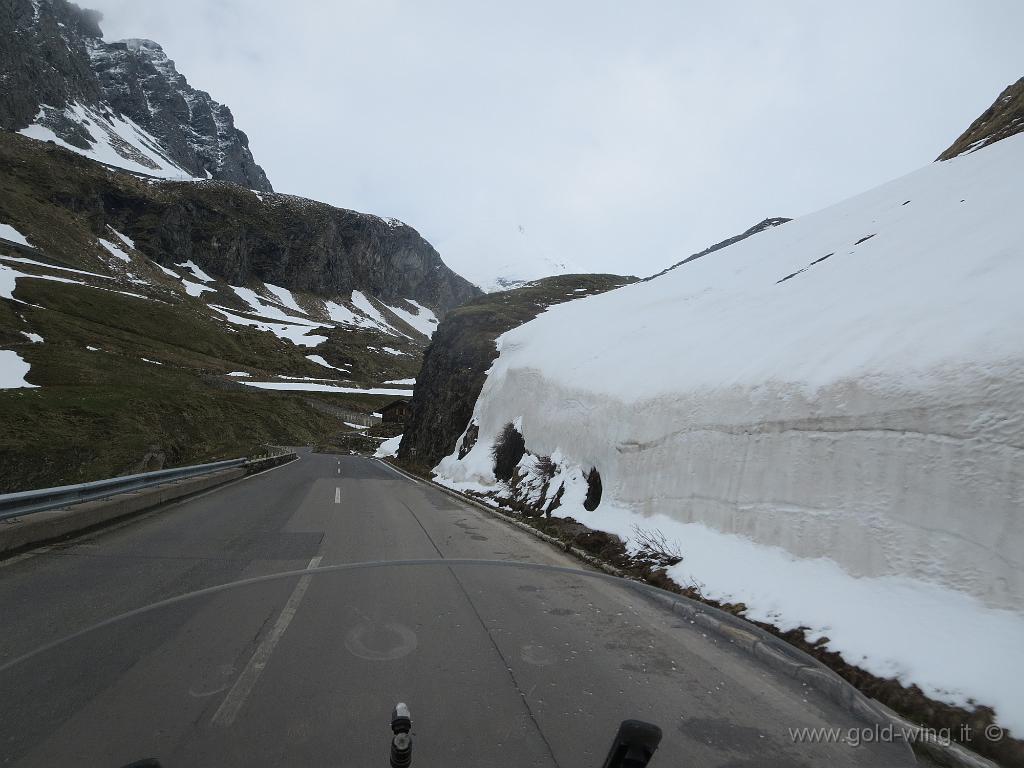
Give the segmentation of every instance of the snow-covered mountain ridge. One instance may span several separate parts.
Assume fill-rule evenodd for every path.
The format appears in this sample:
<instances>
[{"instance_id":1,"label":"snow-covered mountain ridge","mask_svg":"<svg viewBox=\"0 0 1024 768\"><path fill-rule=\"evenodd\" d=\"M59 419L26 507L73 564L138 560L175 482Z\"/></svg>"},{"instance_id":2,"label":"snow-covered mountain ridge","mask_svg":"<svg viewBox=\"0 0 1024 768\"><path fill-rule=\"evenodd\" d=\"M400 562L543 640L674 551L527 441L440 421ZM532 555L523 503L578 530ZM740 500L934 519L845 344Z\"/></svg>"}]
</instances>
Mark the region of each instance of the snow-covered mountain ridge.
<instances>
[{"instance_id":1,"label":"snow-covered mountain ridge","mask_svg":"<svg viewBox=\"0 0 1024 768\"><path fill-rule=\"evenodd\" d=\"M5 75L4 92L0 97L0 126L40 140L49 140L104 163L162 178L226 180L260 191L271 191L271 184L252 156L246 135L235 127L231 110L189 84L157 43L147 40L103 41L98 14L62 0L8 0L0 11L0 64Z\"/></svg>"},{"instance_id":2,"label":"snow-covered mountain ridge","mask_svg":"<svg viewBox=\"0 0 1024 768\"><path fill-rule=\"evenodd\" d=\"M949 161L938 163L820 212L777 226L650 280L553 308L505 335L474 412L476 443L459 459L459 449L435 468L439 479L460 488L495 489L491 450L506 425L518 424L528 451L520 471L532 473L530 456L551 456L558 468L549 496L564 488L558 513L628 538L633 523L659 528L680 541L685 559L669 573L683 583L702 582L708 596L747 604L750 616L788 628L803 626L849 660L877 675L919 685L930 696L959 705L990 704L1003 725L1024 733L1024 708L1014 682L1024 675L1019 650L1024 643L1024 328L1022 243L1024 239L1024 136L1015 135ZM596 511L584 510L585 472L599 470L604 494ZM985 651L965 659L963 649L982 645Z\"/></svg>"}]
</instances>

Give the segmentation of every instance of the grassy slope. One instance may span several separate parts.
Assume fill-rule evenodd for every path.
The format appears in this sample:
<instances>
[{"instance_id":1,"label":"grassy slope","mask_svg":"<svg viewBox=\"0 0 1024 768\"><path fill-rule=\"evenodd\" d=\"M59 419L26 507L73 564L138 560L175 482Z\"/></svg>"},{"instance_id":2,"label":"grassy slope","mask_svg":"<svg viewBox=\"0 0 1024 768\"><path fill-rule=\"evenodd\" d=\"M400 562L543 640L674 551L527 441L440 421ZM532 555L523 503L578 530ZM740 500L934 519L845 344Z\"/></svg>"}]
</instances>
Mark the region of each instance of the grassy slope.
<instances>
[{"instance_id":1,"label":"grassy slope","mask_svg":"<svg viewBox=\"0 0 1024 768\"><path fill-rule=\"evenodd\" d=\"M337 364L350 363L355 380L369 383L417 375L423 343L366 332L333 332L321 349L298 348L269 333L229 325L215 318L203 302L184 295L153 266L148 287L81 278L92 284L147 294L149 301L91 287L19 278L14 301L0 300L0 348L13 349L32 365L27 381L39 388L0 390L0 493L92 479L148 469L244 455L259 451L264 444L316 444L333 437L341 421L327 409L313 408L311 399L369 413L394 398L377 396L268 392L243 386L223 377L228 371L248 370L258 377L276 374L330 378L339 375L304 358L315 351ZM114 274L96 240L107 224L95 219L90 199L114 183L142 196L160 194L159 188L125 174L113 174L88 160L10 135L0 135L0 161L6 172L0 174L0 222L13 224L46 254L43 260L104 274ZM233 198L252 194L226 185L202 186L201 195L226 194L220 205L231 206ZM404 356L372 355L365 346L386 344L409 352ZM216 301L242 310L246 307L230 291L222 290ZM11 263L19 272L47 274L44 270ZM41 334L45 343L31 344L23 332ZM143 356L164 365L142 362ZM184 194L185 184L172 194Z\"/></svg>"},{"instance_id":2,"label":"grassy slope","mask_svg":"<svg viewBox=\"0 0 1024 768\"><path fill-rule=\"evenodd\" d=\"M27 380L38 389L0 390L0 492L81 481L146 469L252 454L267 444L307 444L320 442L338 431L339 419L310 406L305 396L256 390L223 379L224 371L242 368L289 370L307 364L300 351L271 335L241 328L234 332L185 306L165 305L86 287L21 279L15 297L29 304L0 303L0 336L5 347L16 350L32 367ZM313 397L368 412L390 399L386 397L318 395ZM23 329L42 335L46 343L33 344L20 334ZM143 357L163 364L144 363Z\"/></svg>"}]
</instances>

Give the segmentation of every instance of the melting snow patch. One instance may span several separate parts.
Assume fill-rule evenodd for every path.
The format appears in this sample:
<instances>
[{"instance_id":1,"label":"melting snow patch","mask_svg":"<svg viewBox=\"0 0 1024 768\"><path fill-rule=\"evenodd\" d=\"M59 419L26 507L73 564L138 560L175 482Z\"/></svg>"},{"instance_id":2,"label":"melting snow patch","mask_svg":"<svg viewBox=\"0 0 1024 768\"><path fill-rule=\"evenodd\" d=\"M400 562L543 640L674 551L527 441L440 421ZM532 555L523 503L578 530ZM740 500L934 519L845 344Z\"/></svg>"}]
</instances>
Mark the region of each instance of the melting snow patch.
<instances>
[{"instance_id":1,"label":"melting snow patch","mask_svg":"<svg viewBox=\"0 0 1024 768\"><path fill-rule=\"evenodd\" d=\"M327 340L327 336L312 335L312 331L318 330L321 326L314 326L306 324L287 324L263 321L238 315L231 311L211 304L212 309L223 315L227 322L237 325L256 328L260 330L271 332L280 338L290 341L294 344L309 347L315 347Z\"/></svg>"},{"instance_id":2,"label":"melting snow patch","mask_svg":"<svg viewBox=\"0 0 1024 768\"><path fill-rule=\"evenodd\" d=\"M265 286L280 302L285 307L305 316L306 313L298 304L294 298L293 293L284 288L266 283Z\"/></svg>"},{"instance_id":3,"label":"melting snow patch","mask_svg":"<svg viewBox=\"0 0 1024 768\"><path fill-rule=\"evenodd\" d=\"M131 262L131 257L119 247L110 241L100 238L99 241L102 246L112 255L121 260L127 263Z\"/></svg>"},{"instance_id":4,"label":"melting snow patch","mask_svg":"<svg viewBox=\"0 0 1024 768\"><path fill-rule=\"evenodd\" d=\"M250 373L242 371L233 371L235 372L230 372L225 375L232 377L243 378L247 378L252 377Z\"/></svg>"},{"instance_id":5,"label":"melting snow patch","mask_svg":"<svg viewBox=\"0 0 1024 768\"><path fill-rule=\"evenodd\" d=\"M349 373L346 369L335 366L329 363L320 355L307 355L306 357L311 361L322 366L342 372Z\"/></svg>"},{"instance_id":6,"label":"melting snow patch","mask_svg":"<svg viewBox=\"0 0 1024 768\"><path fill-rule=\"evenodd\" d=\"M36 388L35 385L29 384L25 379L30 370L30 365L21 358L16 352L9 350L0 350L0 389L31 388Z\"/></svg>"},{"instance_id":7,"label":"melting snow patch","mask_svg":"<svg viewBox=\"0 0 1024 768\"><path fill-rule=\"evenodd\" d=\"M135 250L135 245L133 240L127 236L112 227L108 225L108 227L114 235L118 238L131 250Z\"/></svg>"},{"instance_id":8,"label":"melting snow patch","mask_svg":"<svg viewBox=\"0 0 1024 768\"><path fill-rule=\"evenodd\" d=\"M48 106L42 107L33 124L19 131L21 135L41 141L51 141L69 150L101 162L131 171L168 179L189 180L194 178L164 155L158 140L131 120L111 113L104 115L77 102L64 107L62 117L86 128L90 138L90 147L86 149L69 144L42 123L50 112L52 116L60 111Z\"/></svg>"},{"instance_id":9,"label":"melting snow patch","mask_svg":"<svg viewBox=\"0 0 1024 768\"><path fill-rule=\"evenodd\" d=\"M26 246L31 247L24 235L21 234L18 230L11 226L6 224L0 224L0 238Z\"/></svg>"},{"instance_id":10,"label":"melting snow patch","mask_svg":"<svg viewBox=\"0 0 1024 768\"><path fill-rule=\"evenodd\" d=\"M375 325L385 332L393 335L398 333L387 322L382 314L362 292L358 291L353 291L351 297L352 304L361 312L371 319Z\"/></svg>"},{"instance_id":11,"label":"melting snow patch","mask_svg":"<svg viewBox=\"0 0 1024 768\"><path fill-rule=\"evenodd\" d=\"M28 265L58 271L82 275L107 280L115 279L110 276L46 263L31 259L20 257L16 257L0 255L0 260Z\"/></svg>"},{"instance_id":12,"label":"melting snow patch","mask_svg":"<svg viewBox=\"0 0 1024 768\"><path fill-rule=\"evenodd\" d=\"M173 271L157 263L153 262L154 266L155 266L166 275L180 281L182 279L180 275Z\"/></svg>"},{"instance_id":13,"label":"melting snow patch","mask_svg":"<svg viewBox=\"0 0 1024 768\"><path fill-rule=\"evenodd\" d=\"M149 359L142 357L143 358L139 358L144 362L156 365L164 365L161 362Z\"/></svg>"},{"instance_id":14,"label":"melting snow patch","mask_svg":"<svg viewBox=\"0 0 1024 768\"><path fill-rule=\"evenodd\" d=\"M413 386L416 382L416 378L405 378L407 379L396 380L392 380L384 382L386 384L400 385L404 385Z\"/></svg>"},{"instance_id":15,"label":"melting snow patch","mask_svg":"<svg viewBox=\"0 0 1024 768\"><path fill-rule=\"evenodd\" d=\"M393 355L397 355L401 356L403 355L407 355L407 353L397 349L390 347L386 346L381 348L385 353Z\"/></svg>"},{"instance_id":16,"label":"melting snow patch","mask_svg":"<svg viewBox=\"0 0 1024 768\"><path fill-rule=\"evenodd\" d=\"M192 273L194 277L202 282L214 282L214 279L206 273L197 265L191 260L175 265L188 270Z\"/></svg>"},{"instance_id":17,"label":"melting snow patch","mask_svg":"<svg viewBox=\"0 0 1024 768\"><path fill-rule=\"evenodd\" d=\"M21 333L33 343L44 343L44 338L40 335L35 333L23 331Z\"/></svg>"},{"instance_id":18,"label":"melting snow patch","mask_svg":"<svg viewBox=\"0 0 1024 768\"><path fill-rule=\"evenodd\" d=\"M186 280L182 280L182 284L188 295L194 297L199 297L205 292L216 292L214 289L202 284L193 282Z\"/></svg>"},{"instance_id":19,"label":"melting snow patch","mask_svg":"<svg viewBox=\"0 0 1024 768\"><path fill-rule=\"evenodd\" d=\"M438 321L434 313L429 309L412 300L406 300L418 310L414 313L401 306L389 306L388 308L407 324L428 338L431 338L437 326Z\"/></svg>"},{"instance_id":20,"label":"melting snow patch","mask_svg":"<svg viewBox=\"0 0 1024 768\"><path fill-rule=\"evenodd\" d=\"M270 319L283 321L289 323L302 322L284 312L278 307L272 304L269 304L253 290L246 288L232 286L232 290L245 302L249 305L254 314Z\"/></svg>"},{"instance_id":21,"label":"melting snow patch","mask_svg":"<svg viewBox=\"0 0 1024 768\"><path fill-rule=\"evenodd\" d=\"M0 264L0 298L4 298L17 301L13 296L17 280L21 278L37 279L63 283L88 286L88 284L60 277L40 275L31 275L17 271L3 264Z\"/></svg>"},{"instance_id":22,"label":"melting snow patch","mask_svg":"<svg viewBox=\"0 0 1024 768\"><path fill-rule=\"evenodd\" d=\"M339 386L321 383L292 381L282 382L267 382L245 381L245 385L265 389L287 391L308 391L346 393L373 395L400 396L409 395L408 390L403 390L383 388L371 388L367 389L355 387Z\"/></svg>"}]
</instances>

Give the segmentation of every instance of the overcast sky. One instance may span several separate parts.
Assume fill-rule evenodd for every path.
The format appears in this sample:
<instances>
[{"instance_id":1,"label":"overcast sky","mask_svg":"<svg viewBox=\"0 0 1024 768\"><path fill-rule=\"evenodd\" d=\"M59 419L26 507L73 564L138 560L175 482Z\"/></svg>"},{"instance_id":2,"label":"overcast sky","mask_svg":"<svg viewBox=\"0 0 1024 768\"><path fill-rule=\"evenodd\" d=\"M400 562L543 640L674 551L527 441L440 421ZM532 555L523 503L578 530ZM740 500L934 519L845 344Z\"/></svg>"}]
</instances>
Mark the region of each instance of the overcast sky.
<instances>
[{"instance_id":1,"label":"overcast sky","mask_svg":"<svg viewBox=\"0 0 1024 768\"><path fill-rule=\"evenodd\" d=\"M103 12L106 38L147 37L159 42L192 84L230 106L276 189L403 220L417 228L456 270L477 281L521 261L524 278L541 258L566 263L576 270L648 274L770 216L797 216L826 206L929 163L982 112L1005 86L1024 75L1024 3L1014 0L920 0L665 2L353 0L78 0Z\"/></svg>"}]
</instances>

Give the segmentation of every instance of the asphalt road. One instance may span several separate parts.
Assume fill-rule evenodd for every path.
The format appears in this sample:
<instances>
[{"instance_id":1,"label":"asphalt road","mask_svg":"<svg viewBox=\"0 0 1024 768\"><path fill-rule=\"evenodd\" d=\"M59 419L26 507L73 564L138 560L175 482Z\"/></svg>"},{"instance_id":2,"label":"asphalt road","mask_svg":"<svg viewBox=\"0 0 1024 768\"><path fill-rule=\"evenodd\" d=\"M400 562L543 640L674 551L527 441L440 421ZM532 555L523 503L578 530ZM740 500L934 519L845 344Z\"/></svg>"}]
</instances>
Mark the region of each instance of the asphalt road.
<instances>
[{"instance_id":1,"label":"asphalt road","mask_svg":"<svg viewBox=\"0 0 1024 768\"><path fill-rule=\"evenodd\" d=\"M507 524L374 461L305 453L298 462L237 482L85 537L0 563L0 666L106 619L201 589L280 572L366 561L432 559L435 565L346 570L266 581L210 593L134 615L38 653L0 673L0 759L5 766L119 766L143 757L159 757L165 766L387 766L390 708L401 699L413 710L416 766L600 766L620 720L637 717L660 725L665 737L652 766L913 766L906 744L795 743L791 728L864 728L821 695L767 668L627 588L599 580L511 567L444 564L445 559L487 559L580 567L577 561Z\"/></svg>"}]
</instances>

